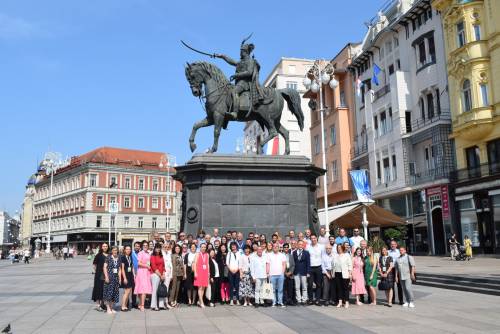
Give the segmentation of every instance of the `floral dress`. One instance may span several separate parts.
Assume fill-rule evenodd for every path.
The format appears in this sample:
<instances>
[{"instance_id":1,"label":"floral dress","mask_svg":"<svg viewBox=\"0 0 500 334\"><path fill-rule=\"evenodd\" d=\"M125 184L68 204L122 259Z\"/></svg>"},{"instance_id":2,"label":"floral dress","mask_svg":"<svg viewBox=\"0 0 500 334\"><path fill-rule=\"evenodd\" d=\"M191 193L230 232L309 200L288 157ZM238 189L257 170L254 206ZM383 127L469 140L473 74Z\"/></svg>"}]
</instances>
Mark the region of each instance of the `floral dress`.
<instances>
[{"instance_id":1,"label":"floral dress","mask_svg":"<svg viewBox=\"0 0 500 334\"><path fill-rule=\"evenodd\" d=\"M119 278L118 273L121 266L121 260L118 256L115 258L111 255L109 255L106 260L107 266L107 272L109 280L109 283L104 283L103 296L103 300L107 302L114 303L118 303L119 299Z\"/></svg>"},{"instance_id":2,"label":"floral dress","mask_svg":"<svg viewBox=\"0 0 500 334\"><path fill-rule=\"evenodd\" d=\"M239 294L240 298L253 298L254 294L253 289L250 273L250 256L242 255L240 261L241 261L240 268L240 272L242 276L239 283Z\"/></svg>"}]
</instances>

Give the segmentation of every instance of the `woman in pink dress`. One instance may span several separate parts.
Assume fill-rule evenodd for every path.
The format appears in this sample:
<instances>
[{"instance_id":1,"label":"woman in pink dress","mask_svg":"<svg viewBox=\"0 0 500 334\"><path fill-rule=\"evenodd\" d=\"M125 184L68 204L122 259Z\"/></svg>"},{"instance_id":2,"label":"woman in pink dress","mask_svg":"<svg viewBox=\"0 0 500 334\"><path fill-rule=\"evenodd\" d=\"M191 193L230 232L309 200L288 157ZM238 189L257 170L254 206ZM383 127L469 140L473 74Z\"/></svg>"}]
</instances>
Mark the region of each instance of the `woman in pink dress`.
<instances>
[{"instance_id":1,"label":"woman in pink dress","mask_svg":"<svg viewBox=\"0 0 500 334\"><path fill-rule=\"evenodd\" d=\"M194 285L198 287L198 293L199 299L198 304L201 308L205 308L204 301L204 297L205 291L209 284L209 262L210 260L209 255L207 252L207 247L206 243L200 244L200 252L196 254L193 265L194 276L195 278Z\"/></svg>"},{"instance_id":2,"label":"woman in pink dress","mask_svg":"<svg viewBox=\"0 0 500 334\"><path fill-rule=\"evenodd\" d=\"M142 246L142 251L138 255L138 268L137 273L135 279L135 285L134 294L139 295L140 297L140 301L139 310L144 311L145 298L147 294L152 294L152 287L150 275L150 255L148 251L149 246L147 241L143 241Z\"/></svg>"},{"instance_id":3,"label":"woman in pink dress","mask_svg":"<svg viewBox=\"0 0 500 334\"><path fill-rule=\"evenodd\" d=\"M363 305L360 301L360 296L366 294L364 274L364 263L362 257L362 252L361 248L357 248L354 253L353 258L352 286L351 293L356 296L356 305Z\"/></svg>"}]
</instances>

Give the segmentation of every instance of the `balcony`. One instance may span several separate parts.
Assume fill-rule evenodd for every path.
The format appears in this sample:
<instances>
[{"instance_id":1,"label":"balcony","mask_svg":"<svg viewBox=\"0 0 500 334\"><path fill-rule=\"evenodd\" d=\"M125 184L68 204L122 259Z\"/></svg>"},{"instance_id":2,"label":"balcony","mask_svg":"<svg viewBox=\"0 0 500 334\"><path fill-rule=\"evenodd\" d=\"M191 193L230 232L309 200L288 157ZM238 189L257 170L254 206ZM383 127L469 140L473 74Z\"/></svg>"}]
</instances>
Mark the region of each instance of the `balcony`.
<instances>
[{"instance_id":1,"label":"balcony","mask_svg":"<svg viewBox=\"0 0 500 334\"><path fill-rule=\"evenodd\" d=\"M375 101L384 96L390 92L390 85L388 84L377 90L374 94L374 101Z\"/></svg>"},{"instance_id":2,"label":"balcony","mask_svg":"<svg viewBox=\"0 0 500 334\"><path fill-rule=\"evenodd\" d=\"M476 108L460 114L453 120L453 137L462 136L470 140L478 140L488 136L490 132L494 129L494 111L491 106L486 107Z\"/></svg>"},{"instance_id":3,"label":"balcony","mask_svg":"<svg viewBox=\"0 0 500 334\"><path fill-rule=\"evenodd\" d=\"M426 119L421 118L414 120L413 119L410 123L406 122L406 133L409 133L416 132L421 129L439 122L447 122L447 123L451 122L451 118L449 114L441 114L435 116L431 118L424 118ZM441 112L443 111L442 109Z\"/></svg>"},{"instance_id":4,"label":"balcony","mask_svg":"<svg viewBox=\"0 0 500 334\"><path fill-rule=\"evenodd\" d=\"M446 166L442 166L437 168L427 170L420 172L415 173L410 175L410 179L408 180L407 185L413 186L434 181L434 180L438 180L446 178L449 178L451 173L453 172L451 168Z\"/></svg>"},{"instance_id":5,"label":"balcony","mask_svg":"<svg viewBox=\"0 0 500 334\"><path fill-rule=\"evenodd\" d=\"M485 177L496 176L496 177L500 176L500 163L487 163L477 166L477 167L461 169L453 171L450 175L451 182L461 182L473 180Z\"/></svg>"},{"instance_id":6,"label":"balcony","mask_svg":"<svg viewBox=\"0 0 500 334\"><path fill-rule=\"evenodd\" d=\"M362 155L366 154L368 151L368 147L367 143L362 143L364 144L356 144L351 150L351 159L353 160L357 158Z\"/></svg>"}]
</instances>

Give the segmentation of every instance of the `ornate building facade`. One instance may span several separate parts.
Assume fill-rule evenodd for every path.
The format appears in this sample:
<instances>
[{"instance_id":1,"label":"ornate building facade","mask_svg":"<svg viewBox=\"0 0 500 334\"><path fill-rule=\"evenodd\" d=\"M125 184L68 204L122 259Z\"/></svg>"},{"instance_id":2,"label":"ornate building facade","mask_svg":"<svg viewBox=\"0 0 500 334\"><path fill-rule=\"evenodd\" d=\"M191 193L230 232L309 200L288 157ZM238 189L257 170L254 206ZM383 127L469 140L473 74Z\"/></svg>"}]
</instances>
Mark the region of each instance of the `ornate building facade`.
<instances>
[{"instance_id":1,"label":"ornate building facade","mask_svg":"<svg viewBox=\"0 0 500 334\"><path fill-rule=\"evenodd\" d=\"M455 231L460 237L469 236L476 251L487 253L500 253L500 2L496 0L433 0L431 5L441 13L445 41L452 120L452 135L456 150L457 169L452 178L456 205L455 210L456 222Z\"/></svg>"}]
</instances>

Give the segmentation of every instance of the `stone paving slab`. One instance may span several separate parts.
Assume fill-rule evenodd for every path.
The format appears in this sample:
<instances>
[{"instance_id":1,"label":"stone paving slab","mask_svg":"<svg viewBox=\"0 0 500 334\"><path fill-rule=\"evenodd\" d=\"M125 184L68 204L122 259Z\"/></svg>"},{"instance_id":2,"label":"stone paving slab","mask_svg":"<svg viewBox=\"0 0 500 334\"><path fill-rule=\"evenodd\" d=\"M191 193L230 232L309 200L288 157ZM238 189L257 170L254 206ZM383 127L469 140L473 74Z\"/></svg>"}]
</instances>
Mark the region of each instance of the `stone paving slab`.
<instances>
[{"instance_id":1,"label":"stone paving slab","mask_svg":"<svg viewBox=\"0 0 500 334\"><path fill-rule=\"evenodd\" d=\"M329 333L405 333L500 333L500 297L419 286L414 287L417 308L407 309L397 306L390 308L384 306L352 305L349 309L318 306L256 309L234 306L220 306L204 309L184 306L174 310L157 312L133 310L129 312L110 315L95 311L90 298L93 280L89 260L77 258L63 262L50 259L42 259L29 265L19 264L12 265L6 261L0 261L0 330L10 322L14 334L35 333L57 334L62 333L130 333L194 333L198 334L227 333L301 333L308 332L316 334ZM427 259L423 261L419 258L417 263L431 271L435 261L442 266L448 266L447 260ZM479 268L483 259L479 259L474 265L474 273L487 272L487 268ZM383 296L379 293L378 302L383 303ZM495 259L487 259L484 264L490 266L490 261Z\"/></svg>"}]
</instances>

